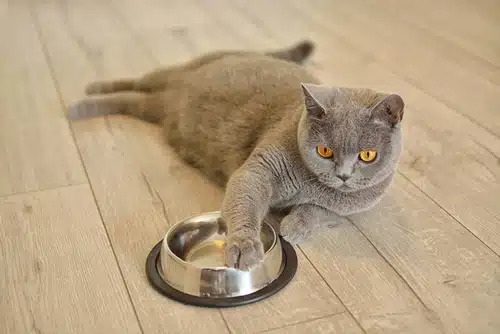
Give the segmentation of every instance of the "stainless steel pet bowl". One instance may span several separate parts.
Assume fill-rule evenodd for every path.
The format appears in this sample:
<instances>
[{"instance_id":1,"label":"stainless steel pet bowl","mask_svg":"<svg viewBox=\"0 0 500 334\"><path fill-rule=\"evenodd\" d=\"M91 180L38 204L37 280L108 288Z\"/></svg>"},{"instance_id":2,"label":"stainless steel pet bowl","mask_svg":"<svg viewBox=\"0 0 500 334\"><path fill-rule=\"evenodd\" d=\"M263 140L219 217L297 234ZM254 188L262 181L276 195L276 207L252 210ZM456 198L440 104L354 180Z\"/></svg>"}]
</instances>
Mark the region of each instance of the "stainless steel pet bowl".
<instances>
[{"instance_id":1,"label":"stainless steel pet bowl","mask_svg":"<svg viewBox=\"0 0 500 334\"><path fill-rule=\"evenodd\" d=\"M146 266L147 275L150 282L156 290L170 298L188 304L202 306L225 307L247 304L267 297L282 289L293 277L297 268L297 258L292 246L281 238L269 224L263 224L261 235L265 253L264 260L249 271L225 267L224 251L227 228L224 222L220 217L220 212L211 212L192 217L175 224L167 233L164 239L155 246L149 255Z\"/></svg>"}]
</instances>

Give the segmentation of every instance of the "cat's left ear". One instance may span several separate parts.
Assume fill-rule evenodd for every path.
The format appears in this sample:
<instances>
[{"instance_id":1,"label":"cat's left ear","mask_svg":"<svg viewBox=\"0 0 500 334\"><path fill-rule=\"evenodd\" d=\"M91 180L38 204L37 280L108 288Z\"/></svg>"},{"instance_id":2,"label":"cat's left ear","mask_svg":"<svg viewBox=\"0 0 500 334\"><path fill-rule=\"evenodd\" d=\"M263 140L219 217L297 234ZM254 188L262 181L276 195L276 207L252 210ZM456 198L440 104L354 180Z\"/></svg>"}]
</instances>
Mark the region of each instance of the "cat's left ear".
<instances>
[{"instance_id":1,"label":"cat's left ear","mask_svg":"<svg viewBox=\"0 0 500 334\"><path fill-rule=\"evenodd\" d=\"M404 109L405 104L403 100L400 95L395 94L391 94L378 103L371 111L371 117L374 121L383 123L388 125L392 127L397 127L403 119Z\"/></svg>"}]
</instances>

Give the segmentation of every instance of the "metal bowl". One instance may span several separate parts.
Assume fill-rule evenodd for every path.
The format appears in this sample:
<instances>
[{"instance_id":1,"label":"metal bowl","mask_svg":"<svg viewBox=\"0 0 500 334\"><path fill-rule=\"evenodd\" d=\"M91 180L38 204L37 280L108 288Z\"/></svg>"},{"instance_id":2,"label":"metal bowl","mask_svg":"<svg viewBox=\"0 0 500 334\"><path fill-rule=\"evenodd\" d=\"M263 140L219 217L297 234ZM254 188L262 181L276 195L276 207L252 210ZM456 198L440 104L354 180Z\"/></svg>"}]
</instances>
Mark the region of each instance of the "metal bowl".
<instances>
[{"instance_id":1,"label":"metal bowl","mask_svg":"<svg viewBox=\"0 0 500 334\"><path fill-rule=\"evenodd\" d=\"M220 212L211 212L186 219L174 225L167 233L164 239L156 245L151 252L147 262L147 272L149 280L156 289L170 298L189 304L204 306L231 306L245 304L265 298L282 289L293 277L296 271L297 263L297 258L292 246L282 239L278 235L270 225L264 223L261 230L261 239L264 246L265 255L263 262L247 271L225 267L224 251L227 228L220 216Z\"/></svg>"}]
</instances>

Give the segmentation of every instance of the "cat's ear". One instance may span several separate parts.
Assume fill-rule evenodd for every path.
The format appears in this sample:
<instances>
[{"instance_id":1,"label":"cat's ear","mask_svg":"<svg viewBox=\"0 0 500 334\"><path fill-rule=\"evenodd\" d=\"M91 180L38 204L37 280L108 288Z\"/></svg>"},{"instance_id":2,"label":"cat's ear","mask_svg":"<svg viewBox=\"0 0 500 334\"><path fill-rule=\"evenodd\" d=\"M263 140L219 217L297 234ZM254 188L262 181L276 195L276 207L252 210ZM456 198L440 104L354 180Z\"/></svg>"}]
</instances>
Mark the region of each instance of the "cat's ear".
<instances>
[{"instance_id":1,"label":"cat's ear","mask_svg":"<svg viewBox=\"0 0 500 334\"><path fill-rule=\"evenodd\" d=\"M404 102L400 95L395 94L391 94L386 97L381 101L372 109L371 114L371 118L376 122L377 122L389 125L391 127L397 127L402 120L404 111Z\"/></svg>"},{"instance_id":2,"label":"cat's ear","mask_svg":"<svg viewBox=\"0 0 500 334\"><path fill-rule=\"evenodd\" d=\"M326 100L324 87L322 90L322 87L310 84L300 84L303 90L305 101L305 105L309 116L316 119L322 119L326 114L325 102Z\"/></svg>"}]
</instances>

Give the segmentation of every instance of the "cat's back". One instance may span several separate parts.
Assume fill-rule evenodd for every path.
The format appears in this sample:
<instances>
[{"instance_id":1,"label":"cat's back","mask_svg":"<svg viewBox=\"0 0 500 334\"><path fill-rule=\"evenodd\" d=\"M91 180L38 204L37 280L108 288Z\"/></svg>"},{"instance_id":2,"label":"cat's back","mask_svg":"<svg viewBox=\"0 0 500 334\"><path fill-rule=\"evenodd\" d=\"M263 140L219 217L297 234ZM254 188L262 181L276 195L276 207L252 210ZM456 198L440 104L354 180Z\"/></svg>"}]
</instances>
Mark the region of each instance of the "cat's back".
<instances>
[{"instance_id":1,"label":"cat's back","mask_svg":"<svg viewBox=\"0 0 500 334\"><path fill-rule=\"evenodd\" d=\"M200 102L209 101L225 103L234 107L239 107L249 102L269 107L285 106L291 103L302 103L302 95L300 83L315 83L319 81L301 66L294 63L263 55L249 53L229 55L219 58L191 72L186 74L184 82L189 90L188 92L191 100Z\"/></svg>"},{"instance_id":2,"label":"cat's back","mask_svg":"<svg viewBox=\"0 0 500 334\"><path fill-rule=\"evenodd\" d=\"M232 146L239 144L236 137L251 140L248 136L260 135L267 129L285 117L290 118L297 115L297 111L301 110L303 105L303 96L301 83L317 83L316 79L300 65L263 55L249 53L229 55L219 58L186 74L183 81L183 95L188 104L185 116L187 121L192 125L212 130L213 135L219 137L228 137ZM260 133L256 133L257 128Z\"/></svg>"},{"instance_id":3,"label":"cat's back","mask_svg":"<svg viewBox=\"0 0 500 334\"><path fill-rule=\"evenodd\" d=\"M299 65L267 56L255 54L236 54L221 57L184 74L180 84L178 97L185 102L178 112L178 118L174 125L167 128L167 135L172 145L182 152L186 159L205 169L218 169L227 176L243 163L258 143L270 130L287 126L286 121L292 123L297 120L303 107L303 95L300 83L318 83L315 78Z\"/></svg>"}]
</instances>

